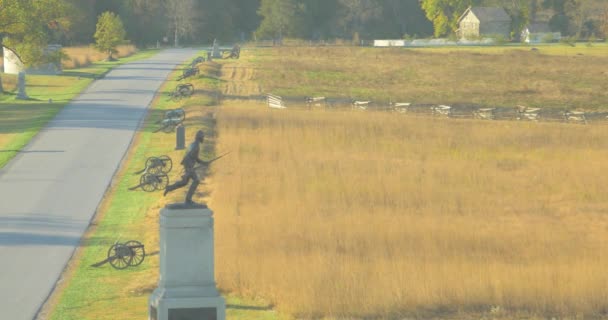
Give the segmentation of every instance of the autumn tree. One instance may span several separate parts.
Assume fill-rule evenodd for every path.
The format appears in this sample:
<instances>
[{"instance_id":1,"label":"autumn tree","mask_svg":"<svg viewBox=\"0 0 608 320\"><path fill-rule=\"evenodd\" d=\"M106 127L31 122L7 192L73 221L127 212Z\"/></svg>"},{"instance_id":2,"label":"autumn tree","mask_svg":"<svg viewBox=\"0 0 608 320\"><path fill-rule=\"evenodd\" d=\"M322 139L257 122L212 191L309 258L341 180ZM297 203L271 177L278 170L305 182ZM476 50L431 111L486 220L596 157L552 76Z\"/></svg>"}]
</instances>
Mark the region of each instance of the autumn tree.
<instances>
[{"instance_id":1,"label":"autumn tree","mask_svg":"<svg viewBox=\"0 0 608 320\"><path fill-rule=\"evenodd\" d=\"M69 27L70 21L67 15L70 10L69 6L65 1L57 0L0 0L0 48L5 47L13 51L25 66L32 66L46 62L44 55L44 50L48 44L52 29L62 26L65 28ZM0 92L4 92L2 82L0 77Z\"/></svg>"},{"instance_id":2,"label":"autumn tree","mask_svg":"<svg viewBox=\"0 0 608 320\"><path fill-rule=\"evenodd\" d=\"M113 54L117 52L116 47L125 41L126 34L123 23L119 16L111 12L104 12L99 16L94 37L96 41L96 48L101 51L108 53L107 61L114 61Z\"/></svg>"},{"instance_id":3,"label":"autumn tree","mask_svg":"<svg viewBox=\"0 0 608 320\"><path fill-rule=\"evenodd\" d=\"M473 0L421 0L421 5L427 17L434 25L434 35L437 37L448 34L450 32L455 32L457 29L458 18L462 15L467 8L473 4Z\"/></svg>"}]
</instances>

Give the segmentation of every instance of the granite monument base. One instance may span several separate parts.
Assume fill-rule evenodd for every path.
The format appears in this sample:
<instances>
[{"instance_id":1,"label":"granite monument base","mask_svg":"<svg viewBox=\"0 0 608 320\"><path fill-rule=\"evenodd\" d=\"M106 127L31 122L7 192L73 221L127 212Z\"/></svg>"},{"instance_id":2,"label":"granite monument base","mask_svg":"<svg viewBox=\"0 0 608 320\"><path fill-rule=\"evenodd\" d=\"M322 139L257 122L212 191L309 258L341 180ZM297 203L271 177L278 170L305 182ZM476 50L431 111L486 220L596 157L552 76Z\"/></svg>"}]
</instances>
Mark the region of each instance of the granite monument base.
<instances>
[{"instance_id":1,"label":"granite monument base","mask_svg":"<svg viewBox=\"0 0 608 320\"><path fill-rule=\"evenodd\" d=\"M177 204L171 204L161 210L160 223L160 277L158 286L149 298L149 320L225 320L225 301L217 292L214 276L214 248L213 213L205 205Z\"/></svg>"}]
</instances>

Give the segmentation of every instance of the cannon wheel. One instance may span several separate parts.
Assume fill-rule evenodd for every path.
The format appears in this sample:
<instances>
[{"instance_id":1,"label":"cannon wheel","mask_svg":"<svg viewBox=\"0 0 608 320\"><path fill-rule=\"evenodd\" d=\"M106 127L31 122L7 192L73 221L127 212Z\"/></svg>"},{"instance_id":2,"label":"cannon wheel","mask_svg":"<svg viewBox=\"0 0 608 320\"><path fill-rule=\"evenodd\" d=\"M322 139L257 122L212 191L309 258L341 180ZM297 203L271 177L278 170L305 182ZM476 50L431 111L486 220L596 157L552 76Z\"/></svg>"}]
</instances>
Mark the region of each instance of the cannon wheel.
<instances>
[{"instance_id":1,"label":"cannon wheel","mask_svg":"<svg viewBox=\"0 0 608 320\"><path fill-rule=\"evenodd\" d=\"M179 91L174 91L171 95L171 100L174 101L178 101L182 99L183 98Z\"/></svg>"},{"instance_id":2,"label":"cannon wheel","mask_svg":"<svg viewBox=\"0 0 608 320\"><path fill-rule=\"evenodd\" d=\"M184 85L188 88L189 92L189 95L192 95L194 91L194 87L193 84L189 83L188 83Z\"/></svg>"},{"instance_id":3,"label":"cannon wheel","mask_svg":"<svg viewBox=\"0 0 608 320\"><path fill-rule=\"evenodd\" d=\"M146 192L152 192L156 190L155 186L154 185L154 174L150 173L145 173L145 174L141 176L140 181L141 188Z\"/></svg>"},{"instance_id":4,"label":"cannon wheel","mask_svg":"<svg viewBox=\"0 0 608 320\"><path fill-rule=\"evenodd\" d=\"M154 157L149 157L146 161L145 167L148 173L158 173L163 172L164 163L160 158ZM159 165L160 162L163 165Z\"/></svg>"},{"instance_id":5,"label":"cannon wheel","mask_svg":"<svg viewBox=\"0 0 608 320\"><path fill-rule=\"evenodd\" d=\"M164 155L159 157L163 164L161 171L164 173L167 173L171 171L172 167L172 160L169 156Z\"/></svg>"},{"instance_id":6,"label":"cannon wheel","mask_svg":"<svg viewBox=\"0 0 608 320\"><path fill-rule=\"evenodd\" d=\"M181 124L181 120L179 123L173 123L173 122L168 124L164 126L163 125L162 131L166 133L170 133L173 132L178 124Z\"/></svg>"},{"instance_id":7,"label":"cannon wheel","mask_svg":"<svg viewBox=\"0 0 608 320\"><path fill-rule=\"evenodd\" d=\"M185 119L185 110L183 109L177 109L181 112L179 112L180 116L179 114L180 123L184 121Z\"/></svg>"},{"instance_id":8,"label":"cannon wheel","mask_svg":"<svg viewBox=\"0 0 608 320\"><path fill-rule=\"evenodd\" d=\"M120 243L115 243L117 244L112 245L108 251L108 260L111 265L116 269L121 270L127 268L132 262L133 256L130 248Z\"/></svg>"},{"instance_id":9,"label":"cannon wheel","mask_svg":"<svg viewBox=\"0 0 608 320\"><path fill-rule=\"evenodd\" d=\"M179 85L177 89L177 95L181 97L189 97L192 95L193 91L193 86L190 84L181 84L183 85Z\"/></svg>"},{"instance_id":10,"label":"cannon wheel","mask_svg":"<svg viewBox=\"0 0 608 320\"><path fill-rule=\"evenodd\" d=\"M131 250L132 254L132 260L131 260L129 265L132 266L137 266L141 264L144 260L145 256L145 252L144 245L138 241L134 240L132 240L125 243L125 245Z\"/></svg>"},{"instance_id":11,"label":"cannon wheel","mask_svg":"<svg viewBox=\"0 0 608 320\"><path fill-rule=\"evenodd\" d=\"M164 190L167 186L169 183L169 178L167 174L163 173L161 173L155 177L155 179L153 183L153 188L154 186L155 190Z\"/></svg>"}]
</instances>

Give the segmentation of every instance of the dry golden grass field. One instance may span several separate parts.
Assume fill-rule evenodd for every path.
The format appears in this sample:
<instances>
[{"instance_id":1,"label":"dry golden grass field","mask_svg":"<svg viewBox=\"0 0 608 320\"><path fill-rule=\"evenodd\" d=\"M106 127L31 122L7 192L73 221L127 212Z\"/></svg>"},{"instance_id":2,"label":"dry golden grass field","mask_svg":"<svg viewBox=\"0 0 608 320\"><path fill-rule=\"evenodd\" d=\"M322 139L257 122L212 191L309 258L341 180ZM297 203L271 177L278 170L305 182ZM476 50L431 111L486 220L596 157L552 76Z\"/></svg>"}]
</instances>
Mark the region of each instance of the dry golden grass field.
<instances>
[{"instance_id":1,"label":"dry golden grass field","mask_svg":"<svg viewBox=\"0 0 608 320\"><path fill-rule=\"evenodd\" d=\"M63 49L68 57L68 59L62 63L63 68L68 69L79 68L88 66L95 62L102 61L107 58L107 53L103 53L91 46L83 46L79 47L67 47ZM129 56L136 52L137 48L133 45L121 45L117 47L118 53L114 55L115 58L119 58Z\"/></svg>"},{"instance_id":2,"label":"dry golden grass field","mask_svg":"<svg viewBox=\"0 0 608 320\"><path fill-rule=\"evenodd\" d=\"M232 155L213 165L210 204L216 214L216 270L221 289L246 296L262 296L280 309L302 318L400 319L407 316L423 318L532 318L536 317L605 318L608 312L608 178L608 132L604 125L572 125L523 122L462 120L414 117L391 113L293 109L269 111L263 102L226 100L217 114L217 151L233 150ZM369 97L389 96L421 102L462 101L499 104L562 105L574 103L598 109L606 103L606 57L545 55L519 50L505 53L451 52L338 48L280 48L245 51L240 62L223 62L223 93L256 94L269 91L292 96L316 95L349 96L369 92ZM464 80L454 76L462 72Z\"/></svg>"}]
</instances>

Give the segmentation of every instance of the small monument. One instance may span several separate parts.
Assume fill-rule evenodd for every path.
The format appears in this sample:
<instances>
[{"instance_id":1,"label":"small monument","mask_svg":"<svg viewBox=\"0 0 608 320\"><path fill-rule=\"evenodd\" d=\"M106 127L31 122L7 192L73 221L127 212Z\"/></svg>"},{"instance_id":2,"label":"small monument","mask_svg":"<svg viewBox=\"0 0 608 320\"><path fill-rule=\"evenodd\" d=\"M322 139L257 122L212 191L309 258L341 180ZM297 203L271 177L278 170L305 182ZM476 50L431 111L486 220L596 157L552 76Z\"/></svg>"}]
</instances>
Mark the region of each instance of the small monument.
<instances>
[{"instance_id":1,"label":"small monument","mask_svg":"<svg viewBox=\"0 0 608 320\"><path fill-rule=\"evenodd\" d=\"M219 43L218 45L217 39L214 39L212 53L212 57L215 58L222 58L222 56L221 52L219 48Z\"/></svg>"},{"instance_id":2,"label":"small monument","mask_svg":"<svg viewBox=\"0 0 608 320\"><path fill-rule=\"evenodd\" d=\"M181 150L185 149L185 127L181 124L176 127L176 150Z\"/></svg>"},{"instance_id":3,"label":"small monument","mask_svg":"<svg viewBox=\"0 0 608 320\"><path fill-rule=\"evenodd\" d=\"M168 320L172 319L189 320L225 320L225 300L219 295L214 278L214 245L213 212L203 205L187 205L181 203L167 206L161 210L160 219L160 277L158 286L149 298L149 320Z\"/></svg>"},{"instance_id":4,"label":"small monument","mask_svg":"<svg viewBox=\"0 0 608 320\"><path fill-rule=\"evenodd\" d=\"M25 71L24 73L23 71L18 73L18 90L17 99L24 100L30 99L29 98L26 93L26 86Z\"/></svg>"}]
</instances>

